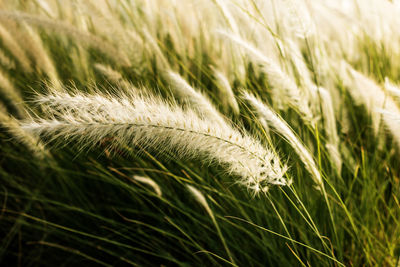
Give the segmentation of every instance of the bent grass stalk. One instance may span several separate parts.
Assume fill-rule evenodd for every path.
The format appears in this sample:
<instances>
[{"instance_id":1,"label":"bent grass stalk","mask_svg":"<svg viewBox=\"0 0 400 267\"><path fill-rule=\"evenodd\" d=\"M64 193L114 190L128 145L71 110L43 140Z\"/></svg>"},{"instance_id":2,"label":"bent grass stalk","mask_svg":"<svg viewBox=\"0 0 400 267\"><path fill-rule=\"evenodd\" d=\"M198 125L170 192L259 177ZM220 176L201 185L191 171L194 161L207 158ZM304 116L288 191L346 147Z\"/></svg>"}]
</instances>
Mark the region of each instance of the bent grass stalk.
<instances>
[{"instance_id":1,"label":"bent grass stalk","mask_svg":"<svg viewBox=\"0 0 400 267\"><path fill-rule=\"evenodd\" d=\"M309 246L305 244L295 240L291 238L278 233L266 228L253 223L244 219L232 216L227 216L225 217L229 218L244 222L246 223L262 230L278 236L292 242L302 246L314 252L322 255L328 258L337 263L341 266L345 266L345 265L336 259L329 255L321 251Z\"/></svg>"},{"instance_id":2,"label":"bent grass stalk","mask_svg":"<svg viewBox=\"0 0 400 267\"><path fill-rule=\"evenodd\" d=\"M210 217L217 231L222 243L231 262L234 266L237 266L235 262L224 238L222 234L221 230L217 221L203 194L198 190L194 187L190 185L187 185L187 188L191 193L198 203L202 205Z\"/></svg>"},{"instance_id":3,"label":"bent grass stalk","mask_svg":"<svg viewBox=\"0 0 400 267\"><path fill-rule=\"evenodd\" d=\"M326 202L330 215L334 229L335 227L332 211L325 188L324 183L322 177L314 160L311 154L305 146L301 142L283 119L282 119L273 111L266 105L249 93L245 92L244 97L256 110L259 115L263 118L273 127L285 138L295 151L311 175L312 178L317 185L317 189L320 190ZM316 226L313 222L310 215L307 211L304 206L303 207L313 226L312 227L321 240L321 241L327 249L328 246L323 239ZM301 205L303 205L296 193L295 195ZM336 230L334 230L335 234L336 236Z\"/></svg>"}]
</instances>

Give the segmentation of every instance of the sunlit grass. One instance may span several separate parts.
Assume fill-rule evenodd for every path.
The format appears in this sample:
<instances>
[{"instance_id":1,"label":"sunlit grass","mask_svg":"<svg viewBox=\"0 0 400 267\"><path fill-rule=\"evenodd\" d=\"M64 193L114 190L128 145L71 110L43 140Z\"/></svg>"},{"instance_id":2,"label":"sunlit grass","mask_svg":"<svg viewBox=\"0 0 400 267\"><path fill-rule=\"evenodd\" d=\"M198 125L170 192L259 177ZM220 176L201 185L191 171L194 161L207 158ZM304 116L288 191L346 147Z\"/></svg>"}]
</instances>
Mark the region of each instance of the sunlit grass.
<instances>
[{"instance_id":1,"label":"sunlit grass","mask_svg":"<svg viewBox=\"0 0 400 267\"><path fill-rule=\"evenodd\" d=\"M0 265L11 266L97 266L396 266L400 264L400 201L399 154L400 104L398 95L400 82L399 7L396 1L338 1L333 5L320 1L264 1L248 0L154 1L102 0L65 2L52 0L10 1L0 2Z\"/></svg>"}]
</instances>

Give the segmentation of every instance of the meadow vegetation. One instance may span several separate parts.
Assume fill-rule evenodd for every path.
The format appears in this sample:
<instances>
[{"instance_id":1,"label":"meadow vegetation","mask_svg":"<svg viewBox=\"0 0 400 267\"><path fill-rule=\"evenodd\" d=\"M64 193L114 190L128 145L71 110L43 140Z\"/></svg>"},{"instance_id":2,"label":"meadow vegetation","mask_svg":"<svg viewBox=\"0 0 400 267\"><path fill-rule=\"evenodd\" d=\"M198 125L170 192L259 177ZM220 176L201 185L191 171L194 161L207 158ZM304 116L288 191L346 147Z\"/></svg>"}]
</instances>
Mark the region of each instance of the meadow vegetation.
<instances>
[{"instance_id":1,"label":"meadow vegetation","mask_svg":"<svg viewBox=\"0 0 400 267\"><path fill-rule=\"evenodd\" d=\"M299 0L189 0L2 0L0 4L0 265L9 266L347 266L400 266L400 2L395 0Z\"/></svg>"}]
</instances>

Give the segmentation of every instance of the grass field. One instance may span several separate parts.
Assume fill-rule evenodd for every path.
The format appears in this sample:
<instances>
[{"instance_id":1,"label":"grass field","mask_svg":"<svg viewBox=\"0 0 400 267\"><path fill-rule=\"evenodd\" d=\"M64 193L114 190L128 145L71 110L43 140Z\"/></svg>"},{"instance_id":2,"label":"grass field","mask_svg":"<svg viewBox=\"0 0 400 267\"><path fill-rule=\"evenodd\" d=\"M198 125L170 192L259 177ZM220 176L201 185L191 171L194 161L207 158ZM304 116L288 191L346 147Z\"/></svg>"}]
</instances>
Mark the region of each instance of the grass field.
<instances>
[{"instance_id":1,"label":"grass field","mask_svg":"<svg viewBox=\"0 0 400 267\"><path fill-rule=\"evenodd\" d=\"M400 86L400 2L393 0L344 0L334 1L312 0L232 0L2 0L0 4L0 266L400 266Z\"/></svg>"}]
</instances>

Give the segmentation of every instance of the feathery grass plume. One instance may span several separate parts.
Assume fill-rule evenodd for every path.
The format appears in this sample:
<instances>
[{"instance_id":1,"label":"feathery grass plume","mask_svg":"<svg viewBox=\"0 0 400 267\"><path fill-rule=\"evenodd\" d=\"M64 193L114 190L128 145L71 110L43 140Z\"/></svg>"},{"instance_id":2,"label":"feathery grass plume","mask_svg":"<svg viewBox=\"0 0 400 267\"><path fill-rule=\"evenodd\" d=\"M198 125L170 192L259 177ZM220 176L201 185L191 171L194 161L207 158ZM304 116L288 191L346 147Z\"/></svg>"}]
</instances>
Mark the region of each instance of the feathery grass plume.
<instances>
[{"instance_id":1,"label":"feathery grass plume","mask_svg":"<svg viewBox=\"0 0 400 267\"><path fill-rule=\"evenodd\" d=\"M160 68L164 68L165 69L169 68L170 65L167 59L161 49L157 41L146 28L144 28L142 29L142 33L144 36L144 40L148 43L150 47L148 47L149 50L152 55L154 53L156 56L157 54L157 61L160 65Z\"/></svg>"},{"instance_id":2,"label":"feathery grass plume","mask_svg":"<svg viewBox=\"0 0 400 267\"><path fill-rule=\"evenodd\" d=\"M203 194L198 190L194 187L190 185L185 185L188 187L187 188L194 197L199 204L202 205L210 217L213 223L217 230L218 234L231 262L234 266L237 266L234 261L231 253L229 249L223 236L218 223L210 207L209 206L207 201Z\"/></svg>"},{"instance_id":3,"label":"feathery grass plume","mask_svg":"<svg viewBox=\"0 0 400 267\"><path fill-rule=\"evenodd\" d=\"M386 94L381 87L372 80L354 69L345 62L345 66L351 76L349 81L350 83L349 90L354 100L362 101L362 102L366 107L371 116L374 132L377 137L379 133L380 123L382 118L387 128L393 136L399 148L400 148L400 125L393 123L392 116L388 116L388 114L392 114L395 116L400 117L400 110L399 108L390 95ZM381 110L387 111L387 113L382 113Z\"/></svg>"},{"instance_id":4,"label":"feathery grass plume","mask_svg":"<svg viewBox=\"0 0 400 267\"><path fill-rule=\"evenodd\" d=\"M340 139L339 138L336 125L336 120L333 105L332 98L328 90L324 88L320 87L315 87L315 90L317 90L320 96L321 106L322 110L322 114L324 118L324 127L327 136L327 140L326 147L333 162L338 172L341 173L342 161L339 150Z\"/></svg>"},{"instance_id":5,"label":"feathery grass plume","mask_svg":"<svg viewBox=\"0 0 400 267\"><path fill-rule=\"evenodd\" d=\"M385 78L385 82L384 86L385 90L391 94L394 97L398 98L400 101L400 88L394 84L386 77Z\"/></svg>"},{"instance_id":6,"label":"feathery grass plume","mask_svg":"<svg viewBox=\"0 0 400 267\"><path fill-rule=\"evenodd\" d=\"M37 159L43 159L49 156L48 152L44 146L37 137L26 131L22 129L18 121L12 117L8 115L4 106L0 102L0 124L7 129L10 134L17 140L23 144Z\"/></svg>"},{"instance_id":7,"label":"feathery grass plume","mask_svg":"<svg viewBox=\"0 0 400 267\"><path fill-rule=\"evenodd\" d=\"M99 63L94 63L94 68L107 78L107 79L115 85L123 89L128 92L134 89L133 85L130 82L123 78L123 76L117 71L113 69L108 65L106 65Z\"/></svg>"},{"instance_id":8,"label":"feathery grass plume","mask_svg":"<svg viewBox=\"0 0 400 267\"><path fill-rule=\"evenodd\" d=\"M315 183L323 187L323 181L319 171L314 160L312 156L308 150L296 136L294 132L290 128L288 124L282 119L271 109L266 105L259 100L254 96L246 92L245 91L244 97L253 107L259 115L263 118L285 138L293 148L303 162L306 168L310 173Z\"/></svg>"},{"instance_id":9,"label":"feathery grass plume","mask_svg":"<svg viewBox=\"0 0 400 267\"><path fill-rule=\"evenodd\" d=\"M395 113L386 109L377 109L377 113L378 112L383 115L384 121L385 119L388 123L390 122L395 125L397 125L397 129L400 129L400 113ZM395 127L394 125L393 127Z\"/></svg>"},{"instance_id":10,"label":"feathery grass plume","mask_svg":"<svg viewBox=\"0 0 400 267\"><path fill-rule=\"evenodd\" d=\"M285 53L288 58L293 64L296 69L298 75L301 82L304 86L308 87L313 83L311 73L303 56L301 52L301 50L299 46L300 44L289 38L284 40L285 52Z\"/></svg>"},{"instance_id":11,"label":"feathery grass plume","mask_svg":"<svg viewBox=\"0 0 400 267\"><path fill-rule=\"evenodd\" d=\"M0 11L0 21L8 20L23 21L31 25L37 25L45 29L49 29L54 31L63 33L78 41L82 44L88 45L100 51L112 59L117 63L125 66L129 66L131 65L128 59L124 53L120 50L116 48L106 40L88 32L84 32L76 28L72 25L56 20L41 17L21 12Z\"/></svg>"},{"instance_id":12,"label":"feathery grass plume","mask_svg":"<svg viewBox=\"0 0 400 267\"><path fill-rule=\"evenodd\" d=\"M225 112L228 112L230 108L236 116L240 113L239 106L237 102L231 86L227 78L224 74L213 67L212 68L213 72L219 92L220 98Z\"/></svg>"},{"instance_id":13,"label":"feathery grass plume","mask_svg":"<svg viewBox=\"0 0 400 267\"><path fill-rule=\"evenodd\" d=\"M218 7L221 11L225 19L233 33L238 35L240 34L238 25L237 24L234 18L226 5L225 0L213 0L213 1Z\"/></svg>"},{"instance_id":14,"label":"feathery grass plume","mask_svg":"<svg viewBox=\"0 0 400 267\"><path fill-rule=\"evenodd\" d=\"M184 101L190 104L190 107L196 110L201 115L205 117L203 118L211 119L221 124L225 124L225 120L219 111L218 111L207 97L201 93L197 91L182 77L179 74L172 71L168 71L167 76L168 80L171 84L171 88L175 94L174 95Z\"/></svg>"},{"instance_id":15,"label":"feathery grass plume","mask_svg":"<svg viewBox=\"0 0 400 267\"><path fill-rule=\"evenodd\" d=\"M12 36L2 24L0 24L0 37L2 41L5 48L17 59L24 71L30 73L32 70L30 63L30 62L24 51L21 47L15 40Z\"/></svg>"},{"instance_id":16,"label":"feathery grass plume","mask_svg":"<svg viewBox=\"0 0 400 267\"><path fill-rule=\"evenodd\" d=\"M8 105L12 106L15 110L16 114L19 118L24 118L26 117L26 113L23 107L24 106L24 102L22 97L19 93L18 91L13 85L5 74L0 70L0 96L1 98L6 100Z\"/></svg>"},{"instance_id":17,"label":"feathery grass plume","mask_svg":"<svg viewBox=\"0 0 400 267\"><path fill-rule=\"evenodd\" d=\"M55 18L56 16L55 12L52 9L48 2L47 2L43 0L35 0L35 1L37 4L46 14L47 15L52 18Z\"/></svg>"},{"instance_id":18,"label":"feathery grass plume","mask_svg":"<svg viewBox=\"0 0 400 267\"><path fill-rule=\"evenodd\" d=\"M11 70L9 69L15 69L15 65L14 61L7 56L4 52L4 51L0 49L0 62L4 68Z\"/></svg>"},{"instance_id":19,"label":"feathery grass plume","mask_svg":"<svg viewBox=\"0 0 400 267\"><path fill-rule=\"evenodd\" d=\"M46 50L40 37L30 26L25 23L22 23L22 26L28 34L23 35L29 43L29 49L25 49L35 60L38 67L44 71L49 78L52 85L54 89L59 90L61 89L61 85L56 68L53 63L52 59L50 58L49 54Z\"/></svg>"},{"instance_id":20,"label":"feathery grass plume","mask_svg":"<svg viewBox=\"0 0 400 267\"><path fill-rule=\"evenodd\" d=\"M129 60L132 66L138 67L134 64L140 64L140 62L135 59L140 59L143 55L143 40L138 34L137 30L133 30L131 25L125 20L121 20L121 18L114 8L118 8L118 6L109 5L108 0L100 0L96 1L80 1L78 5L82 5L82 12L78 15L74 13L75 17L85 17L89 20L85 23L95 27L96 34L102 36L112 36L112 40L118 41L118 47L124 50L125 54L129 55ZM137 23L140 25L134 27L140 29L146 24L140 18ZM129 14L134 8L130 7L125 7L130 9ZM125 6L126 4L122 2L118 3Z\"/></svg>"},{"instance_id":21,"label":"feathery grass plume","mask_svg":"<svg viewBox=\"0 0 400 267\"><path fill-rule=\"evenodd\" d=\"M74 65L74 70L76 73L77 78L76 79L82 82L86 81L88 77L90 77L92 73L91 72L92 69L90 65L90 54L88 50L83 46L79 44L78 44L76 48L72 50L69 56L72 62L72 65Z\"/></svg>"},{"instance_id":22,"label":"feathery grass plume","mask_svg":"<svg viewBox=\"0 0 400 267\"><path fill-rule=\"evenodd\" d=\"M358 163L356 162L355 157L352 153L349 147L343 142L341 142L340 145L340 152L342 156L343 160L343 166L347 166L351 171L353 173L355 173L357 168Z\"/></svg>"},{"instance_id":23,"label":"feathery grass plume","mask_svg":"<svg viewBox=\"0 0 400 267\"><path fill-rule=\"evenodd\" d=\"M295 108L310 125L314 125L313 120L314 120L312 112L309 106L308 100L304 96L300 89L292 79L271 59L262 54L262 52L258 50L253 46L238 36L233 35L222 31L219 32L242 47L246 49L255 61L263 66L266 75L273 88L274 96L274 101L282 101L279 106L282 108L288 104Z\"/></svg>"},{"instance_id":24,"label":"feathery grass plume","mask_svg":"<svg viewBox=\"0 0 400 267\"><path fill-rule=\"evenodd\" d=\"M270 136L270 128L267 122L264 118L261 117L257 119L259 120L259 121L264 130L266 135L269 136Z\"/></svg>"},{"instance_id":25,"label":"feathery grass plume","mask_svg":"<svg viewBox=\"0 0 400 267\"><path fill-rule=\"evenodd\" d=\"M122 74L117 71L111 68L109 65L105 65L100 63L95 63L94 65L95 69L105 76L111 81L118 83L119 81L123 79Z\"/></svg>"},{"instance_id":26,"label":"feathery grass plume","mask_svg":"<svg viewBox=\"0 0 400 267\"><path fill-rule=\"evenodd\" d=\"M387 129L388 129L394 138L396 142L399 149L400 149L400 110L397 105L393 102L388 101L382 109L376 109L376 112L382 114L382 117Z\"/></svg>"},{"instance_id":27,"label":"feathery grass plume","mask_svg":"<svg viewBox=\"0 0 400 267\"><path fill-rule=\"evenodd\" d=\"M269 185L286 185L287 183L283 176L286 170L286 166L281 166L279 158L255 139L234 129L230 124L203 119L192 110L184 110L177 106L169 105L155 96L131 95L110 96L96 94L92 95L86 95L82 93L71 94L58 92L53 92L52 94L39 96L37 100L47 113L47 118L40 118L24 121L22 127L28 131L46 136L53 140L59 139L63 143L74 140L83 148L93 146L105 138L112 137L116 144L139 145L144 148L149 147L160 153L165 151L172 152L179 158L199 158L206 164L217 163L225 166L227 172L242 177L237 182L256 193L267 190Z\"/></svg>"},{"instance_id":28,"label":"feathery grass plume","mask_svg":"<svg viewBox=\"0 0 400 267\"><path fill-rule=\"evenodd\" d=\"M289 62L289 59L296 71L296 77L299 81L301 85L302 92L302 97L308 100L309 105L311 112L317 116L321 110L320 109L320 96L318 88L315 84L317 82L314 75L319 76L319 73L314 73L318 71L313 68L312 73L309 69L299 46L300 44L288 38L284 40L283 44L285 51L285 56Z\"/></svg>"},{"instance_id":29,"label":"feathery grass plume","mask_svg":"<svg viewBox=\"0 0 400 267\"><path fill-rule=\"evenodd\" d=\"M160 198L162 196L162 192L159 186L155 181L148 177L138 176L140 175L135 175L134 174L133 179L139 182L147 185L151 187Z\"/></svg>"},{"instance_id":30,"label":"feathery grass plume","mask_svg":"<svg viewBox=\"0 0 400 267\"><path fill-rule=\"evenodd\" d=\"M288 21L290 25L289 26L290 30L294 31L295 36L302 38L307 38L311 35L315 33L315 25L313 20L312 20L306 5L303 1L284 0L282 3L285 4L289 12L289 17Z\"/></svg>"}]
</instances>

